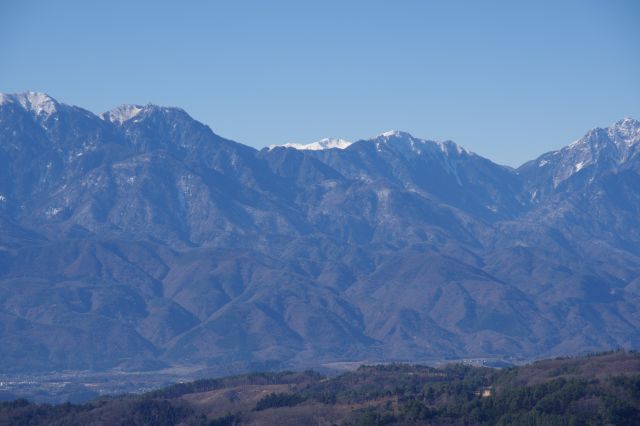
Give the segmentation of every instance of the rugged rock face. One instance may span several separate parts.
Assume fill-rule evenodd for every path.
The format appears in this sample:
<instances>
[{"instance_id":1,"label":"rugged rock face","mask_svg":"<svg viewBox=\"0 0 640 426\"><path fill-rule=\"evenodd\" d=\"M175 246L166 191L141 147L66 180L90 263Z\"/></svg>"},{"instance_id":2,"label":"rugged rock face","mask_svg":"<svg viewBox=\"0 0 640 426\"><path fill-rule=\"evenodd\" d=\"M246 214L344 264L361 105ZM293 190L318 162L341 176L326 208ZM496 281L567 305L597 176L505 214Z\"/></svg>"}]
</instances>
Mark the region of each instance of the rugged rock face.
<instances>
[{"instance_id":1,"label":"rugged rock face","mask_svg":"<svg viewBox=\"0 0 640 426\"><path fill-rule=\"evenodd\" d=\"M403 132L390 132L335 149L274 147L260 151L222 138L178 108L124 106L98 116L37 93L0 96L0 367L5 371L126 368L153 369L166 365L194 364L232 368L307 366L331 361L434 358L503 355L537 357L618 347L637 347L640 340L640 122L627 118L606 129L596 129L560 151L545 154L515 170L497 165L450 142L423 141Z\"/></svg>"}]
</instances>

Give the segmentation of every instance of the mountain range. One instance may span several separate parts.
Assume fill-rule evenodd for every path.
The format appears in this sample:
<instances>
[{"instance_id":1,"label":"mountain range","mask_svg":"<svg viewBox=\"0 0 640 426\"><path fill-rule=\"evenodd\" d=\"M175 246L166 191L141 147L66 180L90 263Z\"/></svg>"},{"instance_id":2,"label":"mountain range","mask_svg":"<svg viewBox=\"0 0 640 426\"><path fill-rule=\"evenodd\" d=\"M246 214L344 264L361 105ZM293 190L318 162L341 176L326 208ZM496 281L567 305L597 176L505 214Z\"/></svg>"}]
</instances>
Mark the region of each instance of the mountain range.
<instances>
[{"instance_id":1,"label":"mountain range","mask_svg":"<svg viewBox=\"0 0 640 426\"><path fill-rule=\"evenodd\" d=\"M58 101L42 93L0 94L0 370L7 372L126 369L155 370L175 366L201 366L225 372L267 368L298 368L345 361L407 361L478 357L534 358L590 352L617 347L636 348L640 343L640 122L630 118L593 130L561 150L547 153L515 169L496 164L449 141L424 140L396 130L352 143L326 139L310 146L275 146L258 150L223 138L179 108L126 105L99 115Z\"/></svg>"}]
</instances>

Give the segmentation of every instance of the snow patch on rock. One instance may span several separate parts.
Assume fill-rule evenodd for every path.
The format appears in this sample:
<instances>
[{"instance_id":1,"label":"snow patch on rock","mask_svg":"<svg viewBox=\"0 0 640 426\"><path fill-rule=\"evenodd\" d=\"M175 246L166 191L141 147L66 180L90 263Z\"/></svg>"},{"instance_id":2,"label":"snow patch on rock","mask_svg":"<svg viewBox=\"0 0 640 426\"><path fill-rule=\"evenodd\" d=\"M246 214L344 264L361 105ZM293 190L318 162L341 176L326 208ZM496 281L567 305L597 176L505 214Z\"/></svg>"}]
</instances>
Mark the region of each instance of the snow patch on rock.
<instances>
[{"instance_id":1,"label":"snow patch on rock","mask_svg":"<svg viewBox=\"0 0 640 426\"><path fill-rule=\"evenodd\" d=\"M114 123L118 124L122 124L127 121L131 119L140 113L144 108L138 105L122 105L118 107L111 110L100 115L102 118Z\"/></svg>"}]
</instances>

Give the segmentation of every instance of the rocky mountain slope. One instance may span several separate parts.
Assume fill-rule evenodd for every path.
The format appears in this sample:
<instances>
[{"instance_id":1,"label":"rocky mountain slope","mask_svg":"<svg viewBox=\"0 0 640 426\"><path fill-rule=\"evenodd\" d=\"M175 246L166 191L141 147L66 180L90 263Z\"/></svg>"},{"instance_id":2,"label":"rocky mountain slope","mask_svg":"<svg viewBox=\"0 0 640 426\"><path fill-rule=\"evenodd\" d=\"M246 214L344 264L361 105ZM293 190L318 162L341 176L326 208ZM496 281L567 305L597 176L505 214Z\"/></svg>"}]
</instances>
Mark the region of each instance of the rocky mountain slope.
<instances>
[{"instance_id":1,"label":"rocky mountain slope","mask_svg":"<svg viewBox=\"0 0 640 426\"><path fill-rule=\"evenodd\" d=\"M515 170L494 163L450 142L425 141L402 132L390 132L337 149L253 148L224 139L180 109L155 106L123 106L100 115L59 102L41 93L0 95L0 365L3 371L25 371L122 368L138 370L188 364L233 370L312 366L335 361L432 359L500 356L537 357L640 345L640 122L627 118L606 129L596 129L560 151L545 154Z\"/></svg>"}]
</instances>

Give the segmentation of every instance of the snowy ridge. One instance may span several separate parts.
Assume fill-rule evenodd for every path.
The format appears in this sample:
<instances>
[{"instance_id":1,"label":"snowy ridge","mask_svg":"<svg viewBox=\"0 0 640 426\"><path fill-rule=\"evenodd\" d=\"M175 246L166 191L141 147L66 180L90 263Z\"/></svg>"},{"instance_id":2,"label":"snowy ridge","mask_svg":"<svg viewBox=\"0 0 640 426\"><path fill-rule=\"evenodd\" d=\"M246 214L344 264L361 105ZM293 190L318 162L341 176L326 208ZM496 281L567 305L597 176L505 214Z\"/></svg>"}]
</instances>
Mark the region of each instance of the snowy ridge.
<instances>
[{"instance_id":1,"label":"snowy ridge","mask_svg":"<svg viewBox=\"0 0 640 426\"><path fill-rule=\"evenodd\" d=\"M343 139L329 138L325 138L318 141L307 144L288 143L280 145L269 145L269 150L273 149L277 147L291 148L299 150L310 150L317 151L315 150L336 149L345 149L353 143Z\"/></svg>"},{"instance_id":2,"label":"snowy ridge","mask_svg":"<svg viewBox=\"0 0 640 426\"><path fill-rule=\"evenodd\" d=\"M26 110L32 112L37 116L47 117L57 111L58 103L52 98L45 93L28 91L30 92L14 94L0 94L0 105L8 103L16 103Z\"/></svg>"},{"instance_id":3,"label":"snowy ridge","mask_svg":"<svg viewBox=\"0 0 640 426\"><path fill-rule=\"evenodd\" d=\"M604 171L614 169L625 162L632 156L637 154L640 149L640 122L632 118L627 117L605 128L595 128L591 130L584 136L559 150L547 153L535 160L536 167L552 167L552 182L554 188L564 181L579 172L596 173L600 170ZM591 168L589 172L585 170Z\"/></svg>"},{"instance_id":4,"label":"snowy ridge","mask_svg":"<svg viewBox=\"0 0 640 426\"><path fill-rule=\"evenodd\" d=\"M379 148L379 143L393 143L393 144L406 146L413 152L419 154L428 149L435 147L445 154L472 154L471 152L451 141L436 141L417 138L406 132L395 130L390 130L380 134L377 136L368 140L377 144L376 146Z\"/></svg>"}]
</instances>

